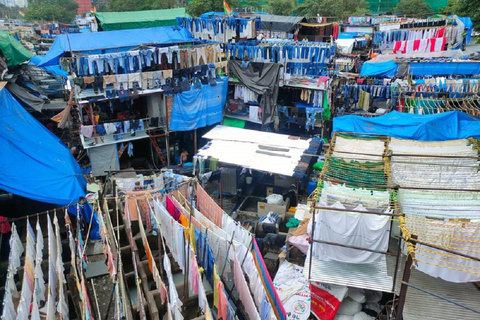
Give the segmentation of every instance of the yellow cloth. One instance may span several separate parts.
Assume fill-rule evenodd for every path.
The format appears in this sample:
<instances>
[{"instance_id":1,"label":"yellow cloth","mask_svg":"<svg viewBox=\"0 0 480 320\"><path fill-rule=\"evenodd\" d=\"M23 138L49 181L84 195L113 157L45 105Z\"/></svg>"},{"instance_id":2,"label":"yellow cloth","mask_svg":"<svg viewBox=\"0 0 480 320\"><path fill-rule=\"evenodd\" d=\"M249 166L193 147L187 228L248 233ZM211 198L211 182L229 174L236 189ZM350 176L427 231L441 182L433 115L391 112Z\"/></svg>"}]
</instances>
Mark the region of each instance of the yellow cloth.
<instances>
[{"instance_id":1,"label":"yellow cloth","mask_svg":"<svg viewBox=\"0 0 480 320\"><path fill-rule=\"evenodd\" d=\"M195 253L196 253L196 248L195 244L196 244L195 232L195 228L193 224L191 224L189 230L190 228L190 242L192 245L192 247Z\"/></svg>"},{"instance_id":2,"label":"yellow cloth","mask_svg":"<svg viewBox=\"0 0 480 320\"><path fill-rule=\"evenodd\" d=\"M213 284L214 290L214 298L213 302L214 306L218 309L219 300L218 283L220 283L220 278L218 274L218 269L217 265L214 265L214 270L213 274L214 286Z\"/></svg>"},{"instance_id":3,"label":"yellow cloth","mask_svg":"<svg viewBox=\"0 0 480 320\"><path fill-rule=\"evenodd\" d=\"M181 214L179 218L179 223L183 226L185 227L185 233L186 239L188 239L190 238L189 231L189 227L190 223L189 222L185 216Z\"/></svg>"}]
</instances>

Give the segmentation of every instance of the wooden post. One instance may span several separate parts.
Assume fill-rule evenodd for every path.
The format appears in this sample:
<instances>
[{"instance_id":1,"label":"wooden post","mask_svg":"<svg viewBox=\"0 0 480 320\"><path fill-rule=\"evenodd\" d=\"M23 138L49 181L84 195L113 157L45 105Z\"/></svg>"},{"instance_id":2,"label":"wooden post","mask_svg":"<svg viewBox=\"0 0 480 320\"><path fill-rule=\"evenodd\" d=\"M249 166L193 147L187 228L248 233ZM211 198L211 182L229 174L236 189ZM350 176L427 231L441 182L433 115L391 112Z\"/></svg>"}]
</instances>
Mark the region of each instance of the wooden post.
<instances>
[{"instance_id":1,"label":"wooden post","mask_svg":"<svg viewBox=\"0 0 480 320\"><path fill-rule=\"evenodd\" d=\"M406 299L406 295L408 287L409 286L404 283L408 283L410 278L412 266L413 264L413 258L411 254L409 254L405 265L403 277L402 278L402 282L399 295L399 300L397 308L397 315L396 320L403 320L403 312L405 304ZM413 239L417 239L417 236L413 235L412 236Z\"/></svg>"},{"instance_id":2,"label":"wooden post","mask_svg":"<svg viewBox=\"0 0 480 320\"><path fill-rule=\"evenodd\" d=\"M195 129L194 132L194 155L197 154L197 149L198 151L197 144L197 129Z\"/></svg>"}]
</instances>

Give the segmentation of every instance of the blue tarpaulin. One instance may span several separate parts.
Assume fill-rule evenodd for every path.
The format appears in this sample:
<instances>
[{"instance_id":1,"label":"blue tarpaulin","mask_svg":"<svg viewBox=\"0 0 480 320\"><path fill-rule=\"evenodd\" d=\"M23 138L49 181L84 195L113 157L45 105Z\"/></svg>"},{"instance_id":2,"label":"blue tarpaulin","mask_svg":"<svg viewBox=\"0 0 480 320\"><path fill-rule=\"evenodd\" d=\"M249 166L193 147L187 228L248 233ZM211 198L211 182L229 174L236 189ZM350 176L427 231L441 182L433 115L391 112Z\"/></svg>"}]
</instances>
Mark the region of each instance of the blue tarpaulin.
<instances>
[{"instance_id":1,"label":"blue tarpaulin","mask_svg":"<svg viewBox=\"0 0 480 320\"><path fill-rule=\"evenodd\" d=\"M41 67L49 73L57 77L64 78L62 79L67 79L69 73L61 68L60 65L51 65L53 66ZM36 55L30 60L29 64L38 66L42 61L44 56L40 56Z\"/></svg>"},{"instance_id":2,"label":"blue tarpaulin","mask_svg":"<svg viewBox=\"0 0 480 320\"><path fill-rule=\"evenodd\" d=\"M471 116L465 113L458 111L452 111L438 114L428 115L419 115L403 113L394 111L379 117L371 118L367 118L360 116L350 115L333 118L333 132L341 132L363 134L370 134L383 135L397 138L428 141L439 141L472 138L480 139L480 118Z\"/></svg>"},{"instance_id":3,"label":"blue tarpaulin","mask_svg":"<svg viewBox=\"0 0 480 320\"><path fill-rule=\"evenodd\" d=\"M79 197L84 196L86 184L81 169L66 146L62 144L61 140L48 130L28 113L7 90L3 88L0 92L0 149L3 155L0 159L0 189L31 199L52 204L65 205L76 203Z\"/></svg>"},{"instance_id":4,"label":"blue tarpaulin","mask_svg":"<svg viewBox=\"0 0 480 320\"><path fill-rule=\"evenodd\" d=\"M193 89L181 93L175 94L173 104L170 125L170 130L181 131L187 131L192 130L221 122L223 118L223 109L225 105L228 87L228 77L224 77L222 82L217 82L217 86L206 85L202 85L201 89Z\"/></svg>"},{"instance_id":5,"label":"blue tarpaulin","mask_svg":"<svg viewBox=\"0 0 480 320\"><path fill-rule=\"evenodd\" d=\"M391 60L384 62L365 62L362 67L360 74L361 77L368 76L380 76L391 77L396 76L398 67L396 62Z\"/></svg>"},{"instance_id":6,"label":"blue tarpaulin","mask_svg":"<svg viewBox=\"0 0 480 320\"><path fill-rule=\"evenodd\" d=\"M466 44L468 44L470 43L473 29L473 23L470 17L458 17L460 21L461 21L464 23L466 30L467 28L466 35Z\"/></svg>"},{"instance_id":7,"label":"blue tarpaulin","mask_svg":"<svg viewBox=\"0 0 480 320\"><path fill-rule=\"evenodd\" d=\"M480 62L427 62L423 63L419 62L417 63L410 63L409 74L416 76L455 75L476 75L480 73Z\"/></svg>"},{"instance_id":8,"label":"blue tarpaulin","mask_svg":"<svg viewBox=\"0 0 480 320\"><path fill-rule=\"evenodd\" d=\"M132 48L141 45L159 45L197 41L188 30L182 27L175 26L173 27L163 27L139 29L110 31L86 33L66 34L58 35L51 47L38 66L45 66L58 65L60 56L69 51L79 52L90 51L96 51L110 49L120 50L122 48Z\"/></svg>"}]
</instances>

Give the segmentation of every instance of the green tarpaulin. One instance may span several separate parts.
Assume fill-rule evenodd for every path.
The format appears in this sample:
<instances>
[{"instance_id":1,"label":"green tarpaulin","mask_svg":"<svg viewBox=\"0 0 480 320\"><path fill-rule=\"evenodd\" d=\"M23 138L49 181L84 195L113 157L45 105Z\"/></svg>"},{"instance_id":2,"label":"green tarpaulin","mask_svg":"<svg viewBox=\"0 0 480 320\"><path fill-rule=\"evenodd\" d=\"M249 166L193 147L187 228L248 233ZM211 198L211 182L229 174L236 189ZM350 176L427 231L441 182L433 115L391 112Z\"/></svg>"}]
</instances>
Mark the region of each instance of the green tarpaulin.
<instances>
[{"instance_id":1,"label":"green tarpaulin","mask_svg":"<svg viewBox=\"0 0 480 320\"><path fill-rule=\"evenodd\" d=\"M8 32L0 31L0 49L5 57L8 66L12 66L17 65L29 60L33 55L33 54L26 49L21 43L11 36Z\"/></svg>"},{"instance_id":2,"label":"green tarpaulin","mask_svg":"<svg viewBox=\"0 0 480 320\"><path fill-rule=\"evenodd\" d=\"M245 120L231 118L225 117L223 121L223 124L226 126L234 127L239 128L244 128L245 126Z\"/></svg>"},{"instance_id":3,"label":"green tarpaulin","mask_svg":"<svg viewBox=\"0 0 480 320\"><path fill-rule=\"evenodd\" d=\"M102 30L107 31L127 29L135 29L157 27L170 26L177 25L176 17L188 17L184 8L173 8L175 9L155 10L136 11L116 12L99 12L94 14L100 23Z\"/></svg>"}]
</instances>

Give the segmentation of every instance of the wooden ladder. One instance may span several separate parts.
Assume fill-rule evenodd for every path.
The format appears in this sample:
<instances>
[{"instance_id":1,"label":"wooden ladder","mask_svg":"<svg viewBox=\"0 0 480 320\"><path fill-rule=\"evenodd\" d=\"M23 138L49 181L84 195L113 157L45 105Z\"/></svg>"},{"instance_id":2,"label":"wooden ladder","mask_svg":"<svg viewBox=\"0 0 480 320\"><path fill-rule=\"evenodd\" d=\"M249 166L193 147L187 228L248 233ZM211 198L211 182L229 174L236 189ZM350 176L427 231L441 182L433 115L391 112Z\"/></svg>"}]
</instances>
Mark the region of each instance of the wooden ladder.
<instances>
[{"instance_id":1,"label":"wooden ladder","mask_svg":"<svg viewBox=\"0 0 480 320\"><path fill-rule=\"evenodd\" d=\"M155 136L149 135L149 137L155 150L159 157L162 163L163 167L167 167L168 165L166 159L157 142Z\"/></svg>"}]
</instances>

